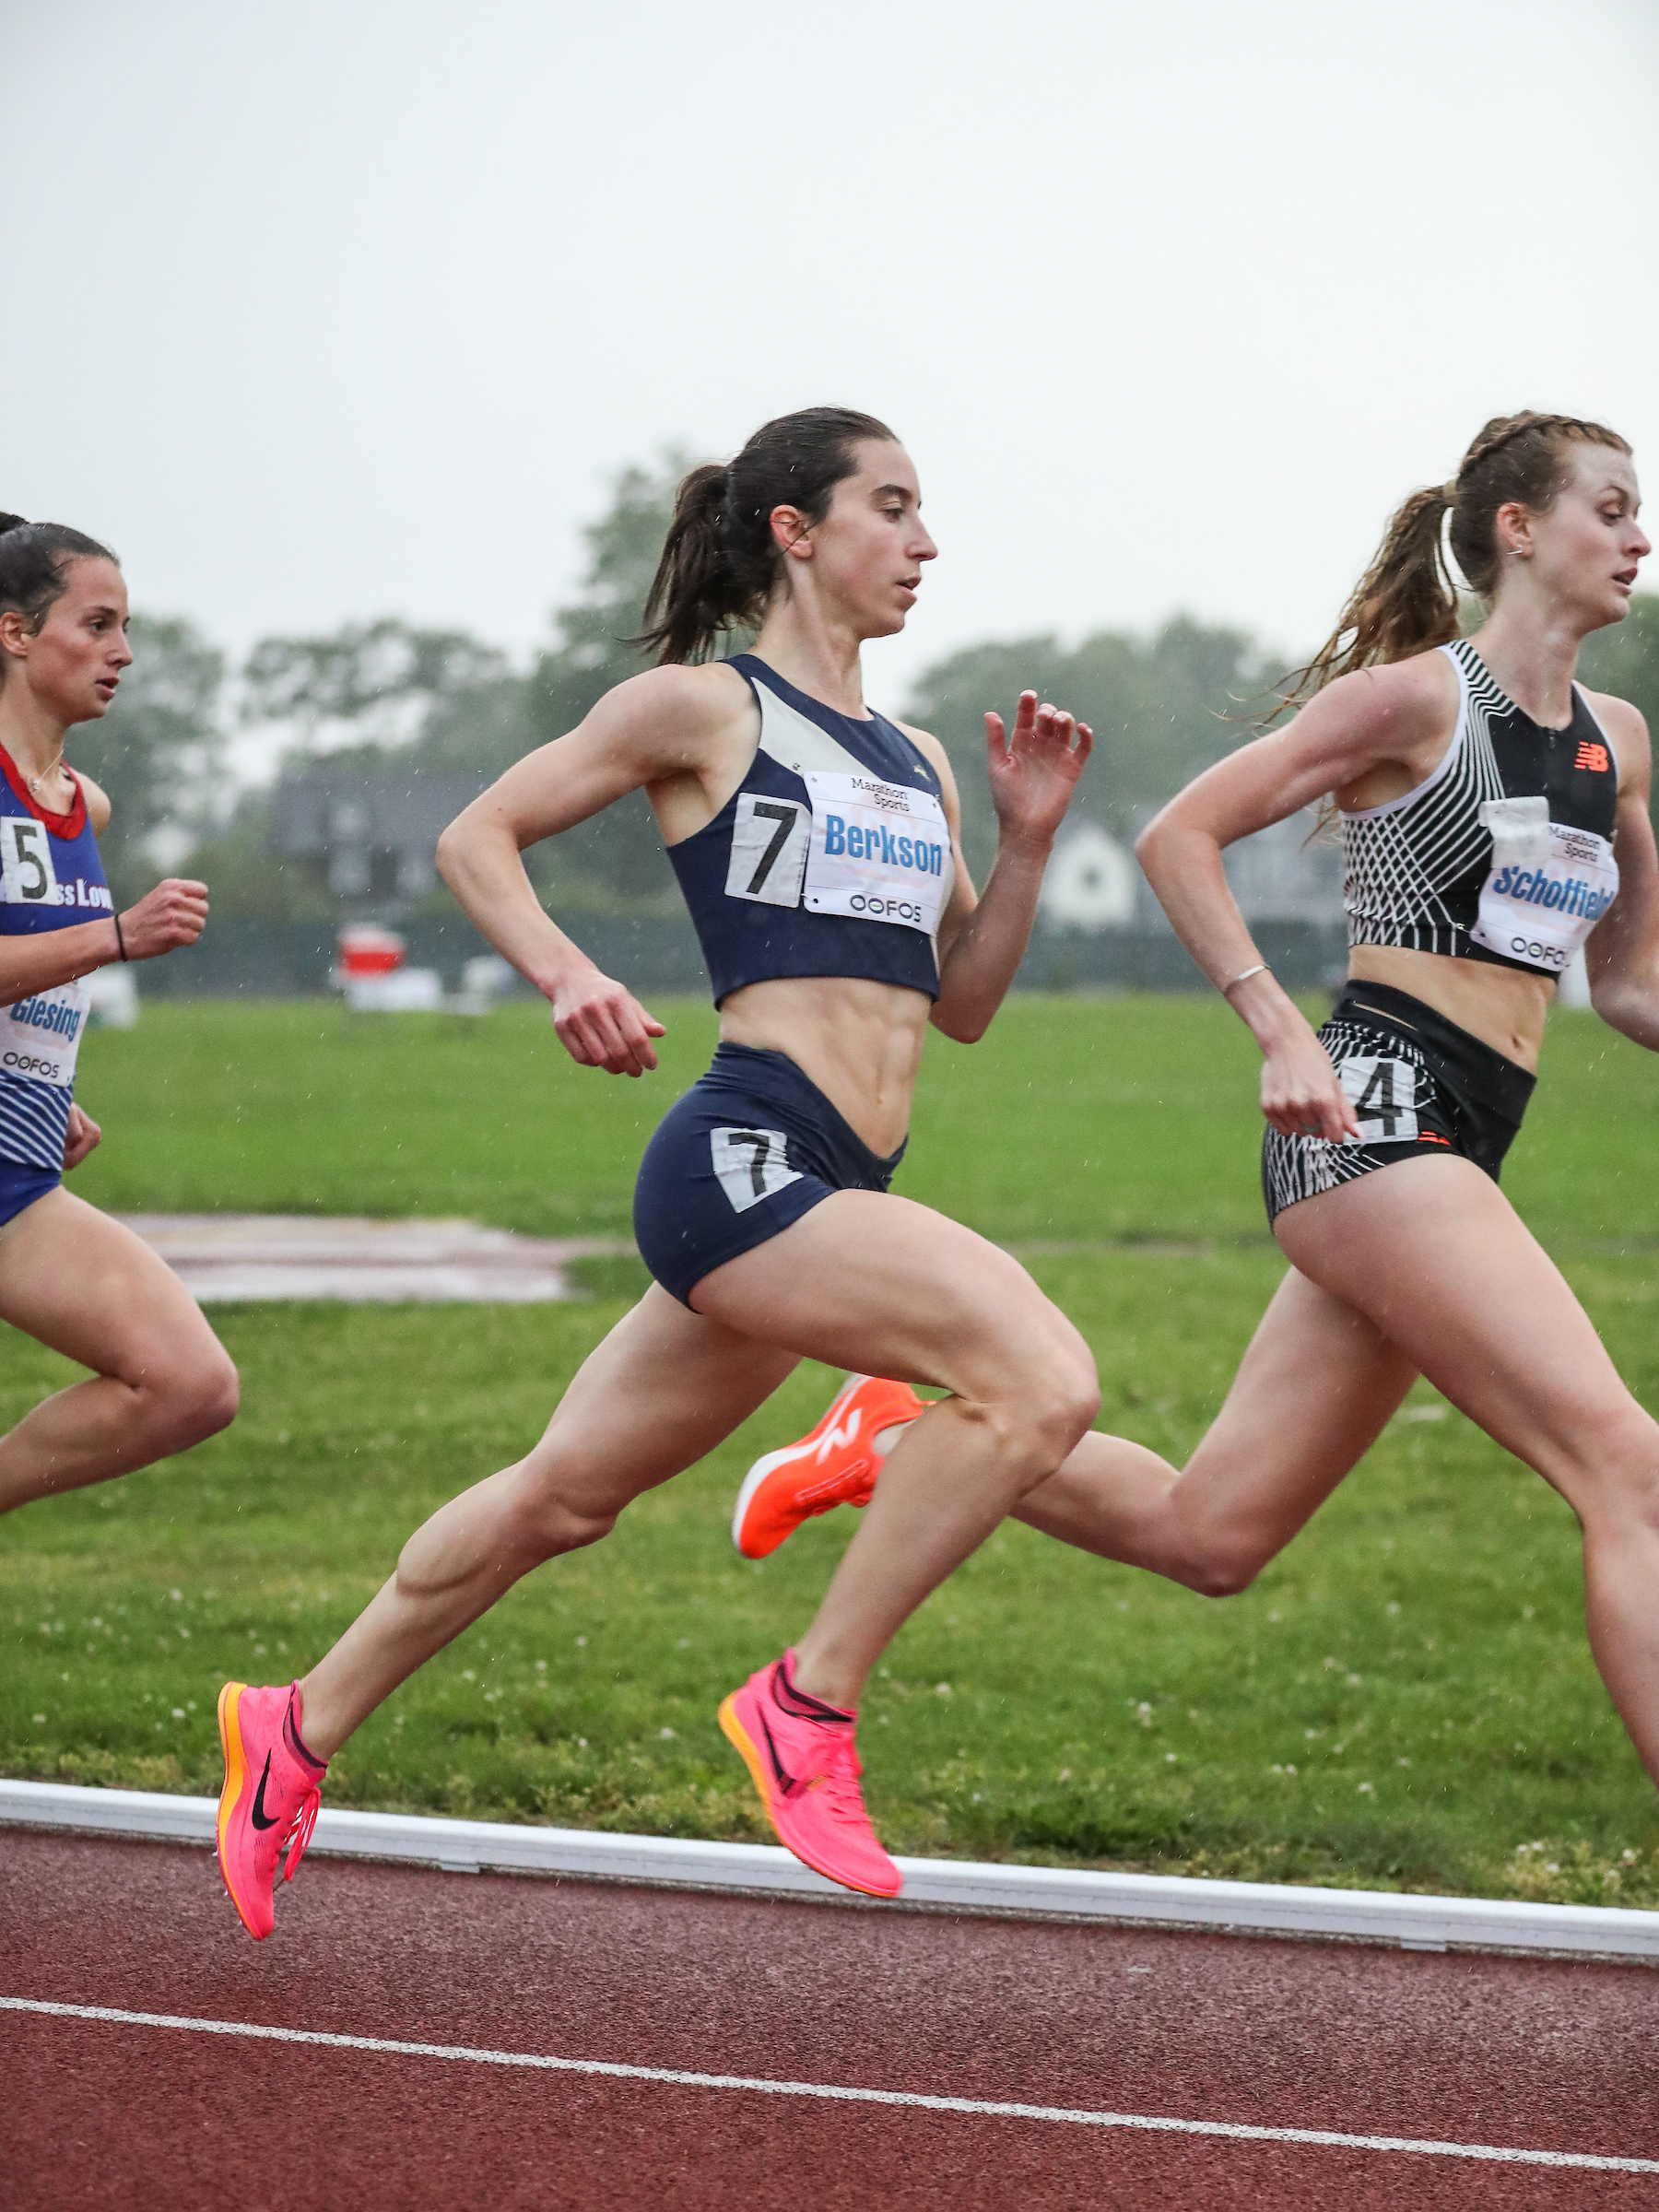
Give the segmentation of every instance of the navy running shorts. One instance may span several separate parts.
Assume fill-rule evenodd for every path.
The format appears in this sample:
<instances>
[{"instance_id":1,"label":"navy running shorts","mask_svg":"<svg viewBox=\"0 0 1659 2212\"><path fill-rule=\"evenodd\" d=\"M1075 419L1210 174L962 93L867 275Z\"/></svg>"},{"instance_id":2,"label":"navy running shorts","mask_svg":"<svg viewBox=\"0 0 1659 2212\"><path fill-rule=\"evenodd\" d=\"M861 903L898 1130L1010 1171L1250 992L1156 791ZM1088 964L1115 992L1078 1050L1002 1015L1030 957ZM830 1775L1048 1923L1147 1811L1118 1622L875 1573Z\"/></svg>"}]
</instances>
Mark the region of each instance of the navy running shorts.
<instances>
[{"instance_id":1,"label":"navy running shorts","mask_svg":"<svg viewBox=\"0 0 1659 2212\"><path fill-rule=\"evenodd\" d=\"M1518 1132L1536 1078L1416 997L1393 987L1350 980L1330 1018L1318 1032L1360 1124L1362 1141L1339 1143L1266 1130L1262 1159L1263 1190L1270 1222L1288 1206L1407 1158L1453 1154L1468 1159L1497 1182L1503 1158Z\"/></svg>"},{"instance_id":2,"label":"navy running shorts","mask_svg":"<svg viewBox=\"0 0 1659 2212\"><path fill-rule=\"evenodd\" d=\"M61 1183L61 1171L46 1170L32 1165L0 1159L0 1227L8 1223L29 1206Z\"/></svg>"},{"instance_id":3,"label":"navy running shorts","mask_svg":"<svg viewBox=\"0 0 1659 2212\"><path fill-rule=\"evenodd\" d=\"M779 1052L722 1042L708 1073L669 1110L650 1141L641 1162L634 1195L634 1231L641 1253L654 1279L688 1307L694 1286L712 1270L773 1238L833 1193L846 1188L886 1192L903 1155L904 1146L886 1159L872 1151L795 1063Z\"/></svg>"}]
</instances>

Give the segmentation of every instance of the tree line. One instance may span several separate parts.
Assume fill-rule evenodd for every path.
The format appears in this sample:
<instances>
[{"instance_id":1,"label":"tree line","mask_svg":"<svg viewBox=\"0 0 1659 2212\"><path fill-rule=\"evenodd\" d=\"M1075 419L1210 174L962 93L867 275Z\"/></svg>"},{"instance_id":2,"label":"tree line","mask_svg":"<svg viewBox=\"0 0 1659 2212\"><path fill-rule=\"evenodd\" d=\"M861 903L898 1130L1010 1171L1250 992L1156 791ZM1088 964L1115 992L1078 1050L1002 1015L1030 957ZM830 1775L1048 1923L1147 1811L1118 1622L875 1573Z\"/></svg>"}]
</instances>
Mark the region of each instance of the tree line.
<instances>
[{"instance_id":1,"label":"tree line","mask_svg":"<svg viewBox=\"0 0 1659 2212\"><path fill-rule=\"evenodd\" d=\"M669 454L658 470L629 469L618 480L608 510L588 528L586 571L575 603L554 612L552 638L524 674L499 649L465 632L418 628L391 618L312 637L267 637L237 669L186 619L135 617L131 630L135 657L108 717L73 732L70 759L106 787L114 805L104 861L119 899L135 899L164 866L210 882L217 914L323 921L342 911L315 871L274 851L269 788L227 794L225 760L231 717L276 732L284 767L328 759L366 771L475 776L480 787L528 750L571 729L606 689L647 665L633 645L684 459ZM1189 778L1247 738L1284 668L1246 632L1177 616L1148 638L1104 629L1069 646L1050 633L968 646L926 668L897 712L941 738L958 769L969 862L982 878L995 845L982 762L984 708L1008 709L1024 686L1071 708L1096 729L1096 746L1076 804L1078 812L1124 838ZM675 911L674 882L645 799L637 794L528 857L539 892L559 908L612 912ZM1641 594L1624 624L1588 640L1582 663L1585 682L1630 698L1659 730L1659 595Z\"/></svg>"}]
</instances>

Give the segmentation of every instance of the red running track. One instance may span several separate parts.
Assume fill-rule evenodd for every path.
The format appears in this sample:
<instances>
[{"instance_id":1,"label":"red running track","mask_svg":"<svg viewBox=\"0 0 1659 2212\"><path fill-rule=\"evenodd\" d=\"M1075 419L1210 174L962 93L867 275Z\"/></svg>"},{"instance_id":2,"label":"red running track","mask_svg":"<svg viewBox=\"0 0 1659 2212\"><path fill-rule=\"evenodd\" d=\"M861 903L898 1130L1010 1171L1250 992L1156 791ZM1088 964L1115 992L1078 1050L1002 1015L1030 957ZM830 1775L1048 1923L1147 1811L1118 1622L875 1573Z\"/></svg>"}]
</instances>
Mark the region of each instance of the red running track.
<instances>
[{"instance_id":1,"label":"red running track","mask_svg":"<svg viewBox=\"0 0 1659 2212\"><path fill-rule=\"evenodd\" d=\"M1087 2111L1647 2159L1659 2159L1659 1978L1651 1968L1547 1962L971 1918L312 1861L279 1900L276 1936L256 1947L236 1922L206 1852L0 1830L0 1998L647 2067ZM1481 2162L1439 2154L1185 2135L547 2070L0 2009L0 2200L10 2212L190 2212L232 2206L241 2212L675 2207L691 2212L785 2203L814 2212L1051 2207L1615 2207L1659 2205L1659 2174Z\"/></svg>"}]
</instances>

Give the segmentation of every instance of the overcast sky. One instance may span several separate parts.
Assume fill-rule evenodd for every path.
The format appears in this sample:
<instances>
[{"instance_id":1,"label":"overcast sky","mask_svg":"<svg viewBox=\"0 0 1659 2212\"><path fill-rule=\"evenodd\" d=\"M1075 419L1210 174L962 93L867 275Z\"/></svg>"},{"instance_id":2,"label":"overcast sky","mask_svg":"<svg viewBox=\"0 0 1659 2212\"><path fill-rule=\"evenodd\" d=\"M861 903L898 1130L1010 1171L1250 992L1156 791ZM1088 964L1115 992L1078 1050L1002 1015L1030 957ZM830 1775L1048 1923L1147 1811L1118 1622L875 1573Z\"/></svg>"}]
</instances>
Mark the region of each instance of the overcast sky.
<instances>
[{"instance_id":1,"label":"overcast sky","mask_svg":"<svg viewBox=\"0 0 1659 2212\"><path fill-rule=\"evenodd\" d=\"M865 683L890 703L921 665L973 638L1150 624L1181 608L1304 647L1324 631L1399 497L1448 473L1484 418L1527 405L1607 418L1659 469L1659 8L1650 0L853 0L811 7L747 0L559 1L294 0L259 9L198 0L0 0L0 195L6 243L0 504L108 536L144 609L188 614L226 646L390 611L529 649L581 571L581 524L603 508L613 473L673 443L723 458L766 416L829 400L881 415L910 444L940 551L905 638L872 651Z\"/></svg>"}]
</instances>

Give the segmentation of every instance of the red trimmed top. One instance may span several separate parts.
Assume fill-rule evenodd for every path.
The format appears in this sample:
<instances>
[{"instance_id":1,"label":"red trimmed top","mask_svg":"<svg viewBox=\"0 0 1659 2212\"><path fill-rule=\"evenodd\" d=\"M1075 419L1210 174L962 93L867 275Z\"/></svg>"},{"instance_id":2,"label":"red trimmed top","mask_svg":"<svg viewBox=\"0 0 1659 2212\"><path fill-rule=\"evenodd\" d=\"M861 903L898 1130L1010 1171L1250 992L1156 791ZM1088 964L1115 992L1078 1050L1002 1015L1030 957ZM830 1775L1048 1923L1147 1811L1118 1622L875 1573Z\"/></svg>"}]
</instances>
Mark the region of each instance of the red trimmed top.
<instances>
[{"instance_id":1,"label":"red trimmed top","mask_svg":"<svg viewBox=\"0 0 1659 2212\"><path fill-rule=\"evenodd\" d=\"M76 785L76 797L70 808L64 812L53 812L41 806L29 792L28 783L6 748L0 744L0 768L14 794L31 815L41 821L54 837L66 841L78 837L87 823L87 804L84 787L73 770L67 770Z\"/></svg>"}]
</instances>

